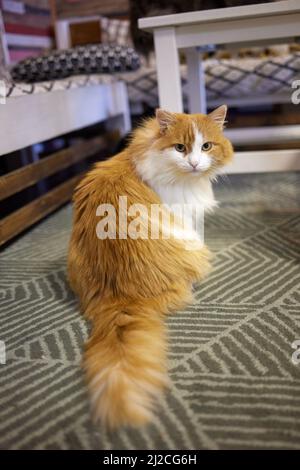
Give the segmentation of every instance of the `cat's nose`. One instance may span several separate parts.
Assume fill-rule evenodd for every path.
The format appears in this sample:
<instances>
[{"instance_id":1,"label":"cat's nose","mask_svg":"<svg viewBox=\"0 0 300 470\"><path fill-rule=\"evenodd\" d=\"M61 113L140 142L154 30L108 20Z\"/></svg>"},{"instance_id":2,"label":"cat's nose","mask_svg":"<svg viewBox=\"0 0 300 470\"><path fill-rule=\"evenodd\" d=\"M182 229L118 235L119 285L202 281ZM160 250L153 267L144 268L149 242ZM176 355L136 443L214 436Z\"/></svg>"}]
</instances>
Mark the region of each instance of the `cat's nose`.
<instances>
[{"instance_id":1,"label":"cat's nose","mask_svg":"<svg viewBox=\"0 0 300 470\"><path fill-rule=\"evenodd\" d=\"M196 169L198 165L198 162L194 163L190 162L188 163L194 168L192 169Z\"/></svg>"}]
</instances>

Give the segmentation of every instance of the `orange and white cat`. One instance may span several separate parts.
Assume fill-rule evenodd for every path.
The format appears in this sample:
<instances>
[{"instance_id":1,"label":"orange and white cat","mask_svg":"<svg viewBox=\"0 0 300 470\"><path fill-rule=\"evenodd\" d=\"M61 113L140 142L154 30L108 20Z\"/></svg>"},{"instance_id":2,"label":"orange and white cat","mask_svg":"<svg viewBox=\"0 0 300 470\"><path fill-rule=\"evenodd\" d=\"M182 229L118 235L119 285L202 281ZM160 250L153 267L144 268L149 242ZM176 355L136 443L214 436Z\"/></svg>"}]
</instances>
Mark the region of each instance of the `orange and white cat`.
<instances>
[{"instance_id":1,"label":"orange and white cat","mask_svg":"<svg viewBox=\"0 0 300 470\"><path fill-rule=\"evenodd\" d=\"M74 195L74 222L68 257L68 274L71 287L79 297L82 311L92 323L92 332L84 353L84 364L95 416L110 427L125 425L140 425L150 420L155 403L154 399L167 384L167 338L163 315L180 308L192 300L192 284L202 279L210 269L210 253L204 245L196 240L192 250L187 248L186 241L180 237L106 237L98 238L97 233L97 207L101 204L110 204L115 208L118 224L120 217L119 198L126 196L128 205L139 204L148 209L151 218L151 206L158 204L199 204L210 210L215 204L211 182L220 168L231 160L233 153L231 144L222 133L226 112L226 106L221 106L207 116L202 114L188 115L157 110L156 117L148 120L134 132L130 143L124 151L104 162L97 163L78 185ZM186 230L179 218L173 221L173 232ZM160 226L160 236L164 232Z\"/></svg>"}]
</instances>

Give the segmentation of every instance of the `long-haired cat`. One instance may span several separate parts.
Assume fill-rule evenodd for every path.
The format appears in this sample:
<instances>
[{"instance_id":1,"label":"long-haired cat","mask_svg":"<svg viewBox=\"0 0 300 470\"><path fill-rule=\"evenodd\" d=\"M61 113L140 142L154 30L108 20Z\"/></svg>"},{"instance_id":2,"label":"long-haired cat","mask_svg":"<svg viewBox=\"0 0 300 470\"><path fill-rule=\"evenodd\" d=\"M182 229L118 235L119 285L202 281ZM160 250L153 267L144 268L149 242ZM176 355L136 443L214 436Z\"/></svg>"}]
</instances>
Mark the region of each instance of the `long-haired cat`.
<instances>
[{"instance_id":1,"label":"long-haired cat","mask_svg":"<svg viewBox=\"0 0 300 470\"><path fill-rule=\"evenodd\" d=\"M149 223L151 218L151 208L154 204L199 203L207 210L215 205L211 183L219 168L231 160L233 153L231 144L222 133L227 106L221 106L208 115L197 114L190 115L157 110L156 117L148 120L134 132L130 143L124 151L106 161L98 163L84 178L77 187L74 196L74 224L70 244L68 262L68 274L71 287L79 297L82 311L92 323L92 332L84 353L84 365L95 415L110 427L125 425L140 425L151 419L155 398L167 384L167 341L164 319L165 314L180 308L192 300L192 284L202 279L210 269L210 255L208 250L200 241L194 240L193 249L187 249L186 240L176 237L125 237L120 235L103 237L97 237L97 207L101 204L110 204L115 209L118 223L121 217L119 203L121 197L127 196L127 205L141 204L149 210ZM186 230L179 220L174 219L172 227L173 232ZM160 225L160 236L164 232Z\"/></svg>"}]
</instances>

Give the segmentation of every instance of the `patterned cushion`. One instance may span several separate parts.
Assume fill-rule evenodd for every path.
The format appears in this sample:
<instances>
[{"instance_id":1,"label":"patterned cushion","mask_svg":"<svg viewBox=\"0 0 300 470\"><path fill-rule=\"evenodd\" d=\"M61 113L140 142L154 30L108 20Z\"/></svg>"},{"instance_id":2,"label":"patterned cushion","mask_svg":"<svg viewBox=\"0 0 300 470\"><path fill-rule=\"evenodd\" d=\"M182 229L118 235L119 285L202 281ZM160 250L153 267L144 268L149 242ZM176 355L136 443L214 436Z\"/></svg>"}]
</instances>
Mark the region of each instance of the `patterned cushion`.
<instances>
[{"instance_id":1,"label":"patterned cushion","mask_svg":"<svg viewBox=\"0 0 300 470\"><path fill-rule=\"evenodd\" d=\"M140 65L139 57L137 53L130 47L107 45L98 44L100 45L93 45L81 46L66 50L55 51L49 54L35 58L27 59L17 64L12 70L12 76L14 80L30 83L46 80L64 78L72 75L102 73L109 73L130 71L138 69Z\"/></svg>"}]
</instances>

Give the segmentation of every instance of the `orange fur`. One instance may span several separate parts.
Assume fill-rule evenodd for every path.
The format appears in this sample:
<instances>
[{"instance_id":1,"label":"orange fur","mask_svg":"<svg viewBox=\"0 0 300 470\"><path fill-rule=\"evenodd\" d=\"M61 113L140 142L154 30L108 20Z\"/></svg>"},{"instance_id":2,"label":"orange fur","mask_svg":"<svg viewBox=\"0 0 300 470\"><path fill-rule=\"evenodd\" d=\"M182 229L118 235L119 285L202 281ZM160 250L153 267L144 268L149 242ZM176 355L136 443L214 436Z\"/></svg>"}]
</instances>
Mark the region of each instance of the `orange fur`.
<instances>
[{"instance_id":1,"label":"orange fur","mask_svg":"<svg viewBox=\"0 0 300 470\"><path fill-rule=\"evenodd\" d=\"M219 154L218 166L229 159L231 147L214 122L205 116L175 115L175 125L163 133L156 119L148 120L133 136L132 142L125 151L106 161L96 164L77 187L74 196L74 222L69 251L68 270L70 285L79 297L82 310L93 325L92 335L86 346L84 363L95 416L111 427L123 425L140 425L151 419L154 398L167 385L166 354L167 339L164 324L164 315L183 306L192 300L191 287L193 282L201 280L210 269L210 254L206 247L200 246L192 251L186 250L182 241L174 239L112 239L98 240L96 233L96 207L102 203L110 203L115 207L118 215L118 198L125 195L128 199L128 206L134 203L140 203L150 208L151 204L160 204L161 200L148 184L143 182L136 168L137 162L143 159L148 148L166 148L179 139L191 139L190 119L208 129L224 154Z\"/></svg>"}]
</instances>

